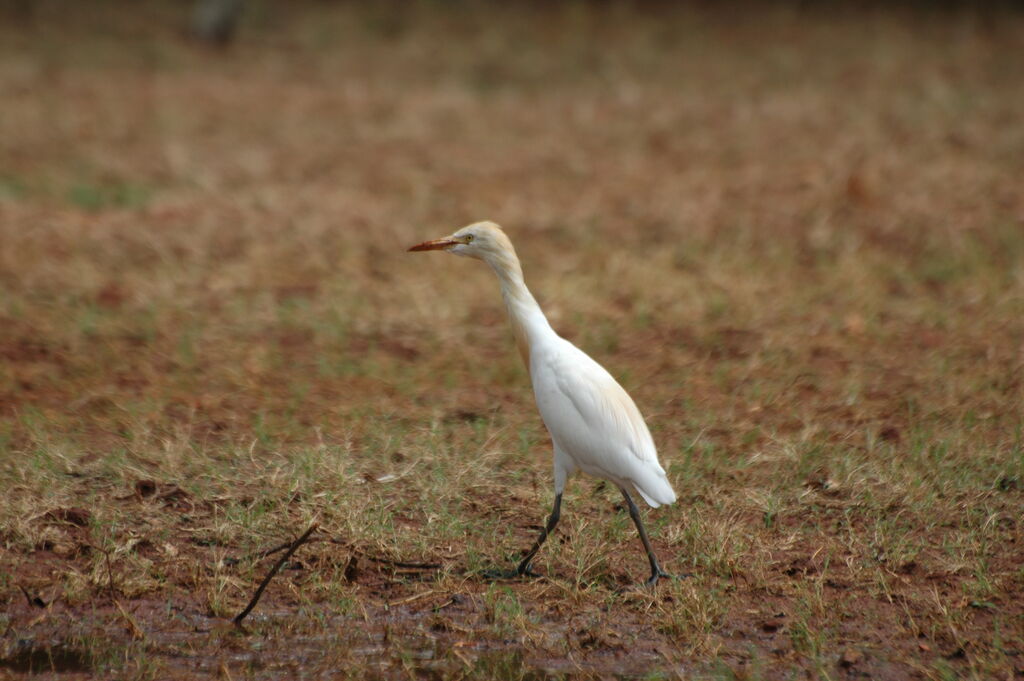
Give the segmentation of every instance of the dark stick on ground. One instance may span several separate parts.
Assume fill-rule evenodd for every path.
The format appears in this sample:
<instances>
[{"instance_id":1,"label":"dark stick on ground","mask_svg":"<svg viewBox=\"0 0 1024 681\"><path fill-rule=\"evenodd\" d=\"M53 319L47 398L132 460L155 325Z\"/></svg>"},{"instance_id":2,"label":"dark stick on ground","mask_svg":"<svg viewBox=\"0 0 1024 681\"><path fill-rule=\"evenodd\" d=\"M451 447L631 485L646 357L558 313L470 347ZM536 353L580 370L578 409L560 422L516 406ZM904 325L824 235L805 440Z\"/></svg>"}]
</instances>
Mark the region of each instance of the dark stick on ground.
<instances>
[{"instance_id":1,"label":"dark stick on ground","mask_svg":"<svg viewBox=\"0 0 1024 681\"><path fill-rule=\"evenodd\" d=\"M399 568L428 570L441 568L441 563L409 562L380 557L372 555L354 546L348 542L339 540L332 538L327 539L331 543L343 546L356 553L373 562L390 565Z\"/></svg>"},{"instance_id":2,"label":"dark stick on ground","mask_svg":"<svg viewBox=\"0 0 1024 681\"><path fill-rule=\"evenodd\" d=\"M23 594L29 606L31 607L46 608L46 603L38 596L32 596L24 586L19 585L19 588Z\"/></svg>"},{"instance_id":3,"label":"dark stick on ground","mask_svg":"<svg viewBox=\"0 0 1024 681\"><path fill-rule=\"evenodd\" d=\"M373 562L390 565L398 568L427 570L438 569L442 566L438 563L428 563L406 562L377 557L364 553L362 555L367 559Z\"/></svg>"},{"instance_id":4,"label":"dark stick on ground","mask_svg":"<svg viewBox=\"0 0 1024 681\"><path fill-rule=\"evenodd\" d=\"M110 559L110 554L108 550L104 549L99 549L103 554L105 558L105 562L108 579L108 592L112 602L116 602L116 591L114 583L114 579Z\"/></svg>"},{"instance_id":5,"label":"dark stick on ground","mask_svg":"<svg viewBox=\"0 0 1024 681\"><path fill-rule=\"evenodd\" d=\"M284 564L302 544L306 542L312 534L318 527L318 523L313 523L306 531L303 535L293 542L285 553L268 573L259 586L247 606L233 620L234 625L240 625L246 616L251 612L258 602L263 592L269 583Z\"/></svg>"},{"instance_id":6,"label":"dark stick on ground","mask_svg":"<svg viewBox=\"0 0 1024 681\"><path fill-rule=\"evenodd\" d=\"M281 551L289 548L293 542L284 542L284 543L269 549L264 550L252 555L246 557L244 560L250 560L254 558L258 560L261 560Z\"/></svg>"},{"instance_id":7,"label":"dark stick on ground","mask_svg":"<svg viewBox=\"0 0 1024 681\"><path fill-rule=\"evenodd\" d=\"M354 553L362 556L368 560L376 563L390 565L397 568L426 570L439 569L442 565L438 563L409 562L374 556L354 546L348 542L328 537L310 538L309 543L317 541L325 541L345 547ZM232 565L243 561L260 560L291 547L292 542L286 542L274 547L251 554L239 559L225 559Z\"/></svg>"}]
</instances>

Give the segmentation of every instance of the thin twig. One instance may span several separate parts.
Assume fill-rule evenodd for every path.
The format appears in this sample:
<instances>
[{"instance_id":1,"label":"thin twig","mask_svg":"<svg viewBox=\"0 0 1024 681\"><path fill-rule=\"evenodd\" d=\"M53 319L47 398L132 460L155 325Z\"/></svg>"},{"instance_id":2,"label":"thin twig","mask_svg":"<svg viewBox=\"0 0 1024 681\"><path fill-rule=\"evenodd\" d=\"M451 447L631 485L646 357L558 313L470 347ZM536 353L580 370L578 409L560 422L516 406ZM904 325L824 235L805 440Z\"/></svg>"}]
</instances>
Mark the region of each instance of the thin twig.
<instances>
[{"instance_id":1,"label":"thin twig","mask_svg":"<svg viewBox=\"0 0 1024 681\"><path fill-rule=\"evenodd\" d=\"M373 562L391 565L395 567L402 568L426 570L439 569L442 567L440 563L425 563L401 561L374 556L348 542L332 538L327 538L327 542L343 546L356 553Z\"/></svg>"},{"instance_id":2,"label":"thin twig","mask_svg":"<svg viewBox=\"0 0 1024 681\"><path fill-rule=\"evenodd\" d=\"M242 561L261 560L286 549L293 543L289 541L276 546L275 547L252 553L237 560Z\"/></svg>"},{"instance_id":3,"label":"thin twig","mask_svg":"<svg viewBox=\"0 0 1024 681\"><path fill-rule=\"evenodd\" d=\"M46 603L38 596L32 596L24 586L19 585L19 587L27 601L29 606L31 607L46 608Z\"/></svg>"},{"instance_id":4,"label":"thin twig","mask_svg":"<svg viewBox=\"0 0 1024 681\"><path fill-rule=\"evenodd\" d=\"M110 554L108 550L97 547L93 547L99 549L103 554L105 558L105 562L108 579L108 589L109 595L112 601L116 601L116 592L114 584L114 579L110 559Z\"/></svg>"},{"instance_id":5,"label":"thin twig","mask_svg":"<svg viewBox=\"0 0 1024 681\"><path fill-rule=\"evenodd\" d=\"M436 570L443 566L439 563L428 563L400 561L371 555L348 542L328 537L312 537L308 542L326 541L330 543L342 546L372 562L390 565L395 567L416 570ZM232 565L238 562L264 559L290 547L292 543L286 542L276 546L249 554L239 559L230 559Z\"/></svg>"},{"instance_id":6,"label":"thin twig","mask_svg":"<svg viewBox=\"0 0 1024 681\"><path fill-rule=\"evenodd\" d=\"M442 565L433 563L417 563L397 561L389 559L377 557L363 553L362 555L367 559L374 562L391 565L395 567L419 570L439 569Z\"/></svg>"},{"instance_id":7,"label":"thin twig","mask_svg":"<svg viewBox=\"0 0 1024 681\"><path fill-rule=\"evenodd\" d=\"M278 561L266 576L256 591L246 608L233 619L234 625L240 625L244 619L252 610L258 602L268 584L284 564L302 544L306 542L312 534L318 527L318 523L313 523L304 534L292 543L286 552Z\"/></svg>"},{"instance_id":8,"label":"thin twig","mask_svg":"<svg viewBox=\"0 0 1024 681\"><path fill-rule=\"evenodd\" d=\"M145 634L134 617L127 612L119 600L115 600L115 604L119 610L122 616L129 626L133 639L145 639Z\"/></svg>"},{"instance_id":9,"label":"thin twig","mask_svg":"<svg viewBox=\"0 0 1024 681\"><path fill-rule=\"evenodd\" d=\"M274 547L250 553L240 558L225 557L224 561L225 565L235 565L241 562L259 561L264 559L288 548L292 542L288 541ZM309 540L309 544L318 540L316 538Z\"/></svg>"}]
</instances>

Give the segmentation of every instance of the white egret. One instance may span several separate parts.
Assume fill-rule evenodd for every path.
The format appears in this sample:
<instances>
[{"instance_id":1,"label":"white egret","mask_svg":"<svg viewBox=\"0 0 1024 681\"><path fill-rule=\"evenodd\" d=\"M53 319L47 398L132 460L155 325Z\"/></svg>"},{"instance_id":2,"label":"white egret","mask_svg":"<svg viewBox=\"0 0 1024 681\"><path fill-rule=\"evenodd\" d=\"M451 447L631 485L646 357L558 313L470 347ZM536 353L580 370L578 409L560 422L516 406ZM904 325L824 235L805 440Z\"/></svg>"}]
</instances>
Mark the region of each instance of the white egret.
<instances>
[{"instance_id":1,"label":"white egret","mask_svg":"<svg viewBox=\"0 0 1024 681\"><path fill-rule=\"evenodd\" d=\"M606 370L581 350L555 332L524 282L520 262L508 237L495 223L479 222L460 229L449 236L413 246L410 251L441 250L482 260L490 266L498 277L517 346L529 371L539 411L553 441L555 495L553 509L540 535L518 565L516 575L532 575L531 562L559 520L562 495L568 476L578 469L616 484L625 500L649 560L651 571L647 584L652 585L667 574L661 569L631 494L635 492L653 507L673 503L676 496L658 459L654 443L644 420L632 399Z\"/></svg>"}]
</instances>

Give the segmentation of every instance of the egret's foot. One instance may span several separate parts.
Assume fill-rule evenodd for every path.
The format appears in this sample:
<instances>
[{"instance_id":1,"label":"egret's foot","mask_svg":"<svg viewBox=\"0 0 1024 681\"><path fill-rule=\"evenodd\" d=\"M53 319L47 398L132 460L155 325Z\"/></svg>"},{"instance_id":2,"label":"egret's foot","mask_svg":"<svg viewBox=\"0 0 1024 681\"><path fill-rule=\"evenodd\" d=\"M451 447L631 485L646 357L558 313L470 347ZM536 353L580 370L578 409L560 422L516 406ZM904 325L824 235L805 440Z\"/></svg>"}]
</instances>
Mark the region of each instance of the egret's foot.
<instances>
[{"instance_id":1,"label":"egret's foot","mask_svg":"<svg viewBox=\"0 0 1024 681\"><path fill-rule=\"evenodd\" d=\"M523 577L538 578L544 576L533 570L531 563L524 563L519 564L515 571L518 576Z\"/></svg>"},{"instance_id":2,"label":"egret's foot","mask_svg":"<svg viewBox=\"0 0 1024 681\"><path fill-rule=\"evenodd\" d=\"M691 573L685 573L677 575L669 574L660 569L660 567L653 571L651 577L644 584L648 587L654 587L657 583L659 579L672 579L679 580L688 578L692 576Z\"/></svg>"}]
</instances>

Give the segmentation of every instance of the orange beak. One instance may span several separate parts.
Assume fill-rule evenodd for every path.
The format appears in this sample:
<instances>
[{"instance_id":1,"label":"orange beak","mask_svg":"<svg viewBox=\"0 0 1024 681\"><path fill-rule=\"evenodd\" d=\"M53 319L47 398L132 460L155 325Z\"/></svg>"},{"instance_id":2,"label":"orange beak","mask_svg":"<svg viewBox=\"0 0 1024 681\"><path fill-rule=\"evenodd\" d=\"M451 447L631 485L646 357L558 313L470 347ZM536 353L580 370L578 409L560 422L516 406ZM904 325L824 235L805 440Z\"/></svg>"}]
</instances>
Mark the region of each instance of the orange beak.
<instances>
[{"instance_id":1,"label":"orange beak","mask_svg":"<svg viewBox=\"0 0 1024 681\"><path fill-rule=\"evenodd\" d=\"M443 238L424 242L410 247L408 251L413 252L437 250L446 250L463 242L451 237L445 237Z\"/></svg>"}]
</instances>

